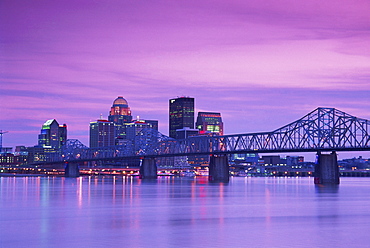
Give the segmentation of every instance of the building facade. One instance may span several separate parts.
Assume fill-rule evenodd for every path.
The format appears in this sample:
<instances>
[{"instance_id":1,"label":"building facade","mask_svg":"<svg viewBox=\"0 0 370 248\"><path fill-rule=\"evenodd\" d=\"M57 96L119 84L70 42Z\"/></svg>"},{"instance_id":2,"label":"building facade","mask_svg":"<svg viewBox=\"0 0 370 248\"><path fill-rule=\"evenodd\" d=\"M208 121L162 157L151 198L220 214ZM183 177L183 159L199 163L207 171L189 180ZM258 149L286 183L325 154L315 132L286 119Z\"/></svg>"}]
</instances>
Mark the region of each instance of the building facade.
<instances>
[{"instance_id":1,"label":"building facade","mask_svg":"<svg viewBox=\"0 0 370 248\"><path fill-rule=\"evenodd\" d=\"M113 104L110 110L108 118L108 121L114 123L115 128L114 126L115 131L114 136L116 140L126 139L126 125L124 124L132 122L132 117L130 108L127 101L122 96L118 96L113 102Z\"/></svg>"},{"instance_id":2,"label":"building facade","mask_svg":"<svg viewBox=\"0 0 370 248\"><path fill-rule=\"evenodd\" d=\"M172 138L176 138L176 130L178 129L182 129L186 127L193 129L194 127L194 98L186 97L179 97L181 98L171 99L169 101L169 136Z\"/></svg>"},{"instance_id":3,"label":"building facade","mask_svg":"<svg viewBox=\"0 0 370 248\"><path fill-rule=\"evenodd\" d=\"M39 147L52 148L60 148L64 145L66 144L67 138L67 126L66 124L60 125L58 123L55 119L50 119L52 120L47 120L43 125L40 133L38 137L38 145Z\"/></svg>"},{"instance_id":4,"label":"building facade","mask_svg":"<svg viewBox=\"0 0 370 248\"><path fill-rule=\"evenodd\" d=\"M197 120L196 123L196 127L199 131L199 134L203 135L206 134L219 135L223 135L223 125L222 118L220 113L208 112L198 112Z\"/></svg>"},{"instance_id":5,"label":"building facade","mask_svg":"<svg viewBox=\"0 0 370 248\"><path fill-rule=\"evenodd\" d=\"M195 126L199 133L198 135L207 135L211 136L216 135L223 135L223 124L222 120L221 115L220 113L210 112L198 112L197 120ZM188 158L189 164L190 164L199 171L204 169L204 167L209 165L210 158L209 155L196 155L194 156L189 156Z\"/></svg>"},{"instance_id":6,"label":"building facade","mask_svg":"<svg viewBox=\"0 0 370 248\"><path fill-rule=\"evenodd\" d=\"M126 127L127 139L131 140L135 140L136 136L144 129L147 128L151 128L151 126L150 124L145 122L145 120L136 120L134 121L126 124Z\"/></svg>"},{"instance_id":7,"label":"building facade","mask_svg":"<svg viewBox=\"0 0 370 248\"><path fill-rule=\"evenodd\" d=\"M100 147L111 146L115 145L115 125L114 123L107 120L99 119L99 120L92 122L90 122L90 148Z\"/></svg>"},{"instance_id":8,"label":"building facade","mask_svg":"<svg viewBox=\"0 0 370 248\"><path fill-rule=\"evenodd\" d=\"M185 139L191 136L197 136L199 134L199 130L197 129L191 129L187 127L185 127L181 129L177 129L176 132L176 139Z\"/></svg>"}]
</instances>

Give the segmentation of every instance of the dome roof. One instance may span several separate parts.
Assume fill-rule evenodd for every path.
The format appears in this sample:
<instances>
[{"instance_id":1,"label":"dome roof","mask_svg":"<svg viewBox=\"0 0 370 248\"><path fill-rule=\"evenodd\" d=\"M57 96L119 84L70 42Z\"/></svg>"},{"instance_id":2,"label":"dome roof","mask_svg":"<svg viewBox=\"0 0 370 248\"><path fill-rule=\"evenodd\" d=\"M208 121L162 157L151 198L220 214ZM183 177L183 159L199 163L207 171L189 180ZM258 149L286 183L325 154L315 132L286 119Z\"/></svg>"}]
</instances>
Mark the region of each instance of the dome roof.
<instances>
[{"instance_id":1,"label":"dome roof","mask_svg":"<svg viewBox=\"0 0 370 248\"><path fill-rule=\"evenodd\" d=\"M118 97L118 98L114 100L113 105L114 106L128 107L128 102L121 96Z\"/></svg>"}]
</instances>

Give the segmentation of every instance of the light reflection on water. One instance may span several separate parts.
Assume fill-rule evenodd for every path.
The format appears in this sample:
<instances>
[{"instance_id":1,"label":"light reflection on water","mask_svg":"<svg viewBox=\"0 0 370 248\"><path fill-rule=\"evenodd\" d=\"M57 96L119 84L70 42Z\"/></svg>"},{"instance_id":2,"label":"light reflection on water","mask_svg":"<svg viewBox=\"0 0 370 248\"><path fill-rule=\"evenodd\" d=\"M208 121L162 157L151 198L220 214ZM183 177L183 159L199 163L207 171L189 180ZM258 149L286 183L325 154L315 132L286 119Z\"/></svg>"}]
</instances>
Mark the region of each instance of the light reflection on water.
<instances>
[{"instance_id":1,"label":"light reflection on water","mask_svg":"<svg viewBox=\"0 0 370 248\"><path fill-rule=\"evenodd\" d=\"M209 183L206 178L189 178L161 177L156 180L145 181L131 177L86 177L74 178L52 177L0 177L0 247L201 247L369 247L370 241L368 231L370 220L370 178L342 178L340 187L314 186L312 178L231 178L230 184Z\"/></svg>"}]
</instances>

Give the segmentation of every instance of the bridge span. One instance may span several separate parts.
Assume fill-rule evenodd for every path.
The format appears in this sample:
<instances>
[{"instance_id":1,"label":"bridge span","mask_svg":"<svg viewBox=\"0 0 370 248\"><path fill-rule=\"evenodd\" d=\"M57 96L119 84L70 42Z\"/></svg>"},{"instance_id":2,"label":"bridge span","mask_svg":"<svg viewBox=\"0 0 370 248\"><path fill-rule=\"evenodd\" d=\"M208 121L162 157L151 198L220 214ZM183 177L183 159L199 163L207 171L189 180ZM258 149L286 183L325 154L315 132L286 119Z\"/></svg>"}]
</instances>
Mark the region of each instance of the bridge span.
<instances>
[{"instance_id":1,"label":"bridge span","mask_svg":"<svg viewBox=\"0 0 370 248\"><path fill-rule=\"evenodd\" d=\"M65 148L59 153L50 154L45 163L64 163L75 164L86 161L113 161L128 158L144 158L140 174L145 178L151 178L156 177L156 166L155 159L161 157L168 157L202 155L211 155L209 168L211 177L216 180L228 180L228 167L226 154L257 153L316 152L319 156L316 176L322 178L329 174L336 179L326 181L339 181L339 173L335 173L338 169L335 151L370 151L370 121L353 116L334 108L317 108L303 117L289 124L270 132L250 133L219 136L196 136L181 140L172 139L150 129L144 129L133 142L129 142L124 145L99 148L87 148L76 140L70 140ZM67 169L74 175L75 169ZM334 152L330 154L322 154L326 151ZM325 181L316 179L320 184Z\"/></svg>"}]
</instances>

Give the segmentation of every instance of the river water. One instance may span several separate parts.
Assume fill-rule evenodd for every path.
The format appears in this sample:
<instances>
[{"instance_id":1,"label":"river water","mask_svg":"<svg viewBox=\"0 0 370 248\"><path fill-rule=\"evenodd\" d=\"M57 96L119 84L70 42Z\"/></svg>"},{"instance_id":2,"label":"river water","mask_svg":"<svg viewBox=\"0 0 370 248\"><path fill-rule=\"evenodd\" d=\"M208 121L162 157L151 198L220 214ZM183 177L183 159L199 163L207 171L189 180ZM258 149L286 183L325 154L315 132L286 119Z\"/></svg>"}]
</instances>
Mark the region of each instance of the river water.
<instances>
[{"instance_id":1,"label":"river water","mask_svg":"<svg viewBox=\"0 0 370 248\"><path fill-rule=\"evenodd\" d=\"M0 177L0 247L174 247L359 247L370 247L370 178L342 178L339 187L316 187L312 178L232 178L228 184L216 183L209 183L206 177L196 178L161 177L156 180L146 181L131 177L86 177L74 178L52 177Z\"/></svg>"}]
</instances>

